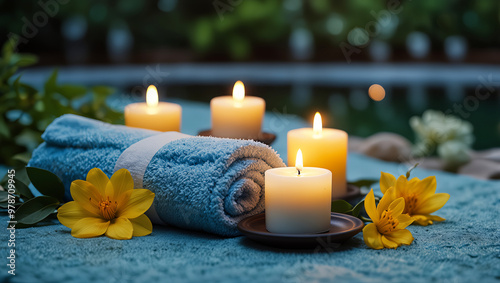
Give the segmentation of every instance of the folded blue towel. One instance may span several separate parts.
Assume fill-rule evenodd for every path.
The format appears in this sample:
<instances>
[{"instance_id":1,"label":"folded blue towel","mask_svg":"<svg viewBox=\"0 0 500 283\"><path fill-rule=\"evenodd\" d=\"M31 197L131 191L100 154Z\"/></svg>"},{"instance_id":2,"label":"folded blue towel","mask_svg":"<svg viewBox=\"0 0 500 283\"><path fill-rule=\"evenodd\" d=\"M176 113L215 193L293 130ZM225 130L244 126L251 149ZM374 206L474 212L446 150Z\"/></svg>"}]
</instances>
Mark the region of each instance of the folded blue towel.
<instances>
[{"instance_id":1,"label":"folded blue towel","mask_svg":"<svg viewBox=\"0 0 500 283\"><path fill-rule=\"evenodd\" d=\"M286 166L273 149L261 143L247 140L240 140L205 137L189 137L171 141L158 150L147 167L143 179L143 187L152 190L156 195L153 205L160 219L165 223L194 230L200 230L225 236L239 235L235 225L243 218L260 213L264 210L264 173L267 169ZM28 166L49 170L61 178L66 188L66 198L71 199L69 190L72 180L85 179L88 171L96 166L110 177L114 172L116 162L127 148L140 141L162 133L153 131L108 124L90 119L68 114L60 117L50 124L42 136L45 142L36 149Z\"/></svg>"}]
</instances>

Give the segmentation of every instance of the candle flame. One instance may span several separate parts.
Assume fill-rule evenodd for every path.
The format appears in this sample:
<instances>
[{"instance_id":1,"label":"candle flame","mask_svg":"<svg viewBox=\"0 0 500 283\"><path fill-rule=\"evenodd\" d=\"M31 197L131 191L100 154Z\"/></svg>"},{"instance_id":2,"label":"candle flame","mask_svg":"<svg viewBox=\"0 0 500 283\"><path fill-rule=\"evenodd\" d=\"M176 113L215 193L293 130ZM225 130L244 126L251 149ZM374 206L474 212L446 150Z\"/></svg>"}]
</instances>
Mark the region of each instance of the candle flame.
<instances>
[{"instance_id":1,"label":"candle flame","mask_svg":"<svg viewBox=\"0 0 500 283\"><path fill-rule=\"evenodd\" d=\"M303 169L303 158L301 150L299 149L297 153L296 158L295 166L298 172L298 175L300 175L300 173Z\"/></svg>"},{"instance_id":2,"label":"candle flame","mask_svg":"<svg viewBox=\"0 0 500 283\"><path fill-rule=\"evenodd\" d=\"M146 98L146 102L149 107L156 107L158 104L158 94L157 89L154 85L150 85L147 89Z\"/></svg>"},{"instance_id":3,"label":"candle flame","mask_svg":"<svg viewBox=\"0 0 500 283\"><path fill-rule=\"evenodd\" d=\"M317 137L322 135L322 120L321 116L319 112L316 112L314 119L313 126L313 135Z\"/></svg>"},{"instance_id":4,"label":"candle flame","mask_svg":"<svg viewBox=\"0 0 500 283\"><path fill-rule=\"evenodd\" d=\"M244 100L245 96L245 90L244 85L242 81L237 81L234 85L233 90L233 94L232 94L234 102L241 102Z\"/></svg>"}]
</instances>

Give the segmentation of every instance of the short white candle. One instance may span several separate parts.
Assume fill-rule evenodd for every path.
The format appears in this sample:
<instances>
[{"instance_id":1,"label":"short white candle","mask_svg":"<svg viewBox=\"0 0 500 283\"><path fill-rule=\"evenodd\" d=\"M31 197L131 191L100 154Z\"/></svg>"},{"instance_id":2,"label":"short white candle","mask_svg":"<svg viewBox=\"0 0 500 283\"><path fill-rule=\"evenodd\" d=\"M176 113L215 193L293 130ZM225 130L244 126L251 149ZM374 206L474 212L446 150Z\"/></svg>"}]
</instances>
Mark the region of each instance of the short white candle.
<instances>
[{"instance_id":1,"label":"short white candle","mask_svg":"<svg viewBox=\"0 0 500 283\"><path fill-rule=\"evenodd\" d=\"M331 190L332 174L328 169L309 167L302 167L302 155L299 148L297 155L296 167L290 167L269 169L265 173L265 211L266 227L269 232L276 233L300 234L325 232L330 229L331 209Z\"/></svg>"},{"instance_id":2,"label":"short white candle","mask_svg":"<svg viewBox=\"0 0 500 283\"><path fill-rule=\"evenodd\" d=\"M162 102L158 102L158 95L156 87L154 85L150 85L147 90L146 99L146 103L135 103L127 105L124 112L125 118L125 124L130 127L134 127L154 130L159 131L175 131L180 132L181 120L181 114L182 110L180 105L172 103Z\"/></svg>"},{"instance_id":3,"label":"short white candle","mask_svg":"<svg viewBox=\"0 0 500 283\"><path fill-rule=\"evenodd\" d=\"M257 139L261 133L262 123L265 110L265 102L262 98L250 96L245 96L245 90L242 81L237 81L233 88L233 96L221 96L212 99L210 105L211 109L212 135L218 137L252 139Z\"/></svg>"}]
</instances>

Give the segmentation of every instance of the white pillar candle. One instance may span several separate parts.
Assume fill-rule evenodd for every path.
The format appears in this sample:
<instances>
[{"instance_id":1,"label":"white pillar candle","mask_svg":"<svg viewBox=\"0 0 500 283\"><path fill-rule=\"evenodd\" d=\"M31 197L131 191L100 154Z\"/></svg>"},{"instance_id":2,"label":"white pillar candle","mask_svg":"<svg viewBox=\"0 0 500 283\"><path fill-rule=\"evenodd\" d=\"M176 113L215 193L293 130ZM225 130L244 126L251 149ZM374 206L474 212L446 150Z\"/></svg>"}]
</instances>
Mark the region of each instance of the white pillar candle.
<instances>
[{"instance_id":1,"label":"white pillar candle","mask_svg":"<svg viewBox=\"0 0 500 283\"><path fill-rule=\"evenodd\" d=\"M301 153L299 149L297 153L297 158L296 167L289 167L269 169L265 173L265 211L266 227L269 232L276 233L287 233L294 234L317 233L324 232L330 229L331 207L331 173L328 169L309 167L302 167Z\"/></svg>"},{"instance_id":2,"label":"white pillar candle","mask_svg":"<svg viewBox=\"0 0 500 283\"><path fill-rule=\"evenodd\" d=\"M325 168L332 172L332 199L344 197L347 191L346 186L346 168L347 154L348 136L346 132L341 130L335 129L322 128L321 117L319 113L316 113L313 124L313 128L302 128L289 131L287 135L287 153L290 158L300 148L304 155L304 165L316 167ZM288 166L291 164L289 157Z\"/></svg>"},{"instance_id":3,"label":"white pillar candle","mask_svg":"<svg viewBox=\"0 0 500 283\"><path fill-rule=\"evenodd\" d=\"M162 102L158 102L158 95L156 87L152 85L147 88L146 103L135 103L127 105L124 112L125 118L125 124L130 127L134 127L154 130L159 131L175 131L180 132L181 122L181 116L182 110L180 105L172 103Z\"/></svg>"},{"instance_id":4,"label":"white pillar candle","mask_svg":"<svg viewBox=\"0 0 500 283\"><path fill-rule=\"evenodd\" d=\"M253 139L257 139L261 133L262 123L265 110L265 102L262 98L250 96L245 96L245 90L242 81L237 81L233 88L233 96L224 96L213 98L210 104L211 109L212 135L218 137L234 138Z\"/></svg>"}]
</instances>

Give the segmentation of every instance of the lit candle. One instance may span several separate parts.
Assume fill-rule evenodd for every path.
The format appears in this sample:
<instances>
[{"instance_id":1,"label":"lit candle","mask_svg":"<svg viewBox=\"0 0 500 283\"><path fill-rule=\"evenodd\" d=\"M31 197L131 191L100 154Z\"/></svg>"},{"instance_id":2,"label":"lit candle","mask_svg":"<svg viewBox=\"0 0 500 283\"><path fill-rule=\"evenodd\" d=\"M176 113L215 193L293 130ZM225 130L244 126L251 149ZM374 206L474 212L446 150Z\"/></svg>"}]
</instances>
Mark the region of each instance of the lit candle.
<instances>
[{"instance_id":1,"label":"lit candle","mask_svg":"<svg viewBox=\"0 0 500 283\"><path fill-rule=\"evenodd\" d=\"M335 129L322 128L321 116L317 112L314 118L313 128L304 128L292 130L288 132L287 139L288 156L292 156L300 146L304 154L304 165L325 168L332 172L332 198L339 198L345 196L346 192L346 168L347 152L348 136L346 132L341 130ZM291 163L289 158L288 165L290 166Z\"/></svg>"},{"instance_id":2,"label":"lit candle","mask_svg":"<svg viewBox=\"0 0 500 283\"><path fill-rule=\"evenodd\" d=\"M125 124L130 127L134 127L154 130L159 131L176 131L180 132L181 120L181 114L182 110L180 105L172 103L162 102L158 102L158 93L156 88L154 85L150 85L147 90L146 99L146 103L135 103L127 105L124 112L125 118Z\"/></svg>"},{"instance_id":3,"label":"lit candle","mask_svg":"<svg viewBox=\"0 0 500 283\"><path fill-rule=\"evenodd\" d=\"M237 81L233 88L233 95L217 97L212 99L210 105L211 109L212 135L218 137L235 138L252 139L256 139L260 136L265 109L265 102L262 98L250 96L245 96L245 90L244 85L241 81Z\"/></svg>"},{"instance_id":4,"label":"lit candle","mask_svg":"<svg viewBox=\"0 0 500 283\"><path fill-rule=\"evenodd\" d=\"M302 154L299 148L297 153L296 166L270 169L265 172L265 211L266 227L269 232L276 233L289 233L293 234L308 233L318 233L327 231L330 227L331 209L331 173L328 169L309 167L303 167L302 162Z\"/></svg>"}]
</instances>

